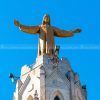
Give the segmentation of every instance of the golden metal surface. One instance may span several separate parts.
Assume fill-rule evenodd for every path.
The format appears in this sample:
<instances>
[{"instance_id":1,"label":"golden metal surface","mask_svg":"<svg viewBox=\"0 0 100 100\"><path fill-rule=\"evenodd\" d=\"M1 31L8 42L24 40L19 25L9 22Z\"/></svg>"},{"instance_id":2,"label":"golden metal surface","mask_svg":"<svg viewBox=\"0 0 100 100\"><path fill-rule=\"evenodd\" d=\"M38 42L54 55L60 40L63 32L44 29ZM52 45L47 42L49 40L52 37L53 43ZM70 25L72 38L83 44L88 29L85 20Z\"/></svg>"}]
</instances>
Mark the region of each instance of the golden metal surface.
<instances>
[{"instance_id":1,"label":"golden metal surface","mask_svg":"<svg viewBox=\"0 0 100 100\"><path fill-rule=\"evenodd\" d=\"M81 29L76 29L72 31L61 30L61 29L54 27L50 25L50 16L46 14L43 18L43 21L41 25L35 26L26 26L19 23L19 21L15 20L14 19L14 24L20 28L20 30L22 30L24 32L31 34L39 34L39 38L38 49L38 55L40 55L45 54L43 53L50 55L51 57L54 53L54 49L55 45L54 40L54 36L61 37L71 37L75 34L73 33L80 33L81 31Z\"/></svg>"}]
</instances>

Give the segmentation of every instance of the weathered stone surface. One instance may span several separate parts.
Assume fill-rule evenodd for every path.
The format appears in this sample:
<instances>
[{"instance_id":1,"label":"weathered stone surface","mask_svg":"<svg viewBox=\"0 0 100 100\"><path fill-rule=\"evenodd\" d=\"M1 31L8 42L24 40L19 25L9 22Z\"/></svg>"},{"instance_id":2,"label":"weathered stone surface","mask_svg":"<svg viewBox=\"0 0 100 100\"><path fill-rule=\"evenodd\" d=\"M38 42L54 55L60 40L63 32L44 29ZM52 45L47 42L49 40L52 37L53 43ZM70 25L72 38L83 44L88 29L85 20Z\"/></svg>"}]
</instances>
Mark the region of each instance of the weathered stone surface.
<instances>
[{"instance_id":1,"label":"weathered stone surface","mask_svg":"<svg viewBox=\"0 0 100 100\"><path fill-rule=\"evenodd\" d=\"M68 61L66 58L59 59L59 63L56 65L49 61L49 59L47 55L42 55L44 56L41 56L36 59L36 63L34 64L32 68L31 68L28 66L23 66L22 69L21 73L20 80L17 81L16 90L14 94L14 96L15 100L36 100L32 98L38 98L40 100L54 100L54 99L57 95L60 99L61 100L86 100L86 90L82 88L79 78L78 74L76 73L72 70ZM69 76L66 75L69 73Z\"/></svg>"}]
</instances>

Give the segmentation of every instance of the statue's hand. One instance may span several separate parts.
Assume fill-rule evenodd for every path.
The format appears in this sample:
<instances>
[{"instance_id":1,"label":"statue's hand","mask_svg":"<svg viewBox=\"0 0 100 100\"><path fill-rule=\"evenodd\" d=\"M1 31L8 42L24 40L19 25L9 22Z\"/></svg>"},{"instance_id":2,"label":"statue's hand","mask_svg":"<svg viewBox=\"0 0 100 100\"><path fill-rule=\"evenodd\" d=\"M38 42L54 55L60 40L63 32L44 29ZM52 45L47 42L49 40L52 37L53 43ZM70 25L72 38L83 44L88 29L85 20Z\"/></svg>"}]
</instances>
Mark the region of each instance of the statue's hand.
<instances>
[{"instance_id":1,"label":"statue's hand","mask_svg":"<svg viewBox=\"0 0 100 100\"><path fill-rule=\"evenodd\" d=\"M14 19L14 24L19 27L20 25L19 21L15 20Z\"/></svg>"},{"instance_id":2,"label":"statue's hand","mask_svg":"<svg viewBox=\"0 0 100 100\"><path fill-rule=\"evenodd\" d=\"M74 30L73 33L80 33L82 30L78 28Z\"/></svg>"}]
</instances>

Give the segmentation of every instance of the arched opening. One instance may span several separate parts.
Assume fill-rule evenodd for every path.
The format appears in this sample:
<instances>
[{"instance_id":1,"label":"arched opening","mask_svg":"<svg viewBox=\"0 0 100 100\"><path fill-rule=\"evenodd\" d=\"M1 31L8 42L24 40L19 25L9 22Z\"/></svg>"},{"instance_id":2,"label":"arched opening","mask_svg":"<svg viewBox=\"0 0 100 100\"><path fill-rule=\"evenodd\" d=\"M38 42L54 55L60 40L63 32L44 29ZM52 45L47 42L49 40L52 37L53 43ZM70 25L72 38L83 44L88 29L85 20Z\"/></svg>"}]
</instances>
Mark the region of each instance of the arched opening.
<instances>
[{"instance_id":1,"label":"arched opening","mask_svg":"<svg viewBox=\"0 0 100 100\"><path fill-rule=\"evenodd\" d=\"M53 91L50 95L50 100L65 100L63 95L62 92L57 89L58 90Z\"/></svg>"},{"instance_id":2,"label":"arched opening","mask_svg":"<svg viewBox=\"0 0 100 100\"><path fill-rule=\"evenodd\" d=\"M58 96L57 96L53 99L56 100L60 100Z\"/></svg>"},{"instance_id":3,"label":"arched opening","mask_svg":"<svg viewBox=\"0 0 100 100\"><path fill-rule=\"evenodd\" d=\"M33 97L31 95L26 99L29 100L33 100Z\"/></svg>"}]
</instances>

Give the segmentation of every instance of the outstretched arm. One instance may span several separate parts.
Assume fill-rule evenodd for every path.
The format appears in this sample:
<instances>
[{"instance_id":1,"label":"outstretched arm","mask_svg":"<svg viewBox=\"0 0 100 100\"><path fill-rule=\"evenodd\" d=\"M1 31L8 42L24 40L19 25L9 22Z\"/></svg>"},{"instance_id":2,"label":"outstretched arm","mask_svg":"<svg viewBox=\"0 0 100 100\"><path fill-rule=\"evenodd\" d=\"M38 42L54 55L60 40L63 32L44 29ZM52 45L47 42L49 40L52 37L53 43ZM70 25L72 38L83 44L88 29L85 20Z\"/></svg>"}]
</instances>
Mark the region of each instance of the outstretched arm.
<instances>
[{"instance_id":1,"label":"outstretched arm","mask_svg":"<svg viewBox=\"0 0 100 100\"><path fill-rule=\"evenodd\" d=\"M54 33L55 36L60 37L71 37L75 34L73 33L77 33L81 32L81 29L76 29L72 31L61 30L55 27L53 27Z\"/></svg>"},{"instance_id":2,"label":"outstretched arm","mask_svg":"<svg viewBox=\"0 0 100 100\"><path fill-rule=\"evenodd\" d=\"M21 31L22 29L22 31L27 33L34 34L38 33L40 29L39 26L25 26L19 23L18 21L14 20L14 24L20 28Z\"/></svg>"}]
</instances>

